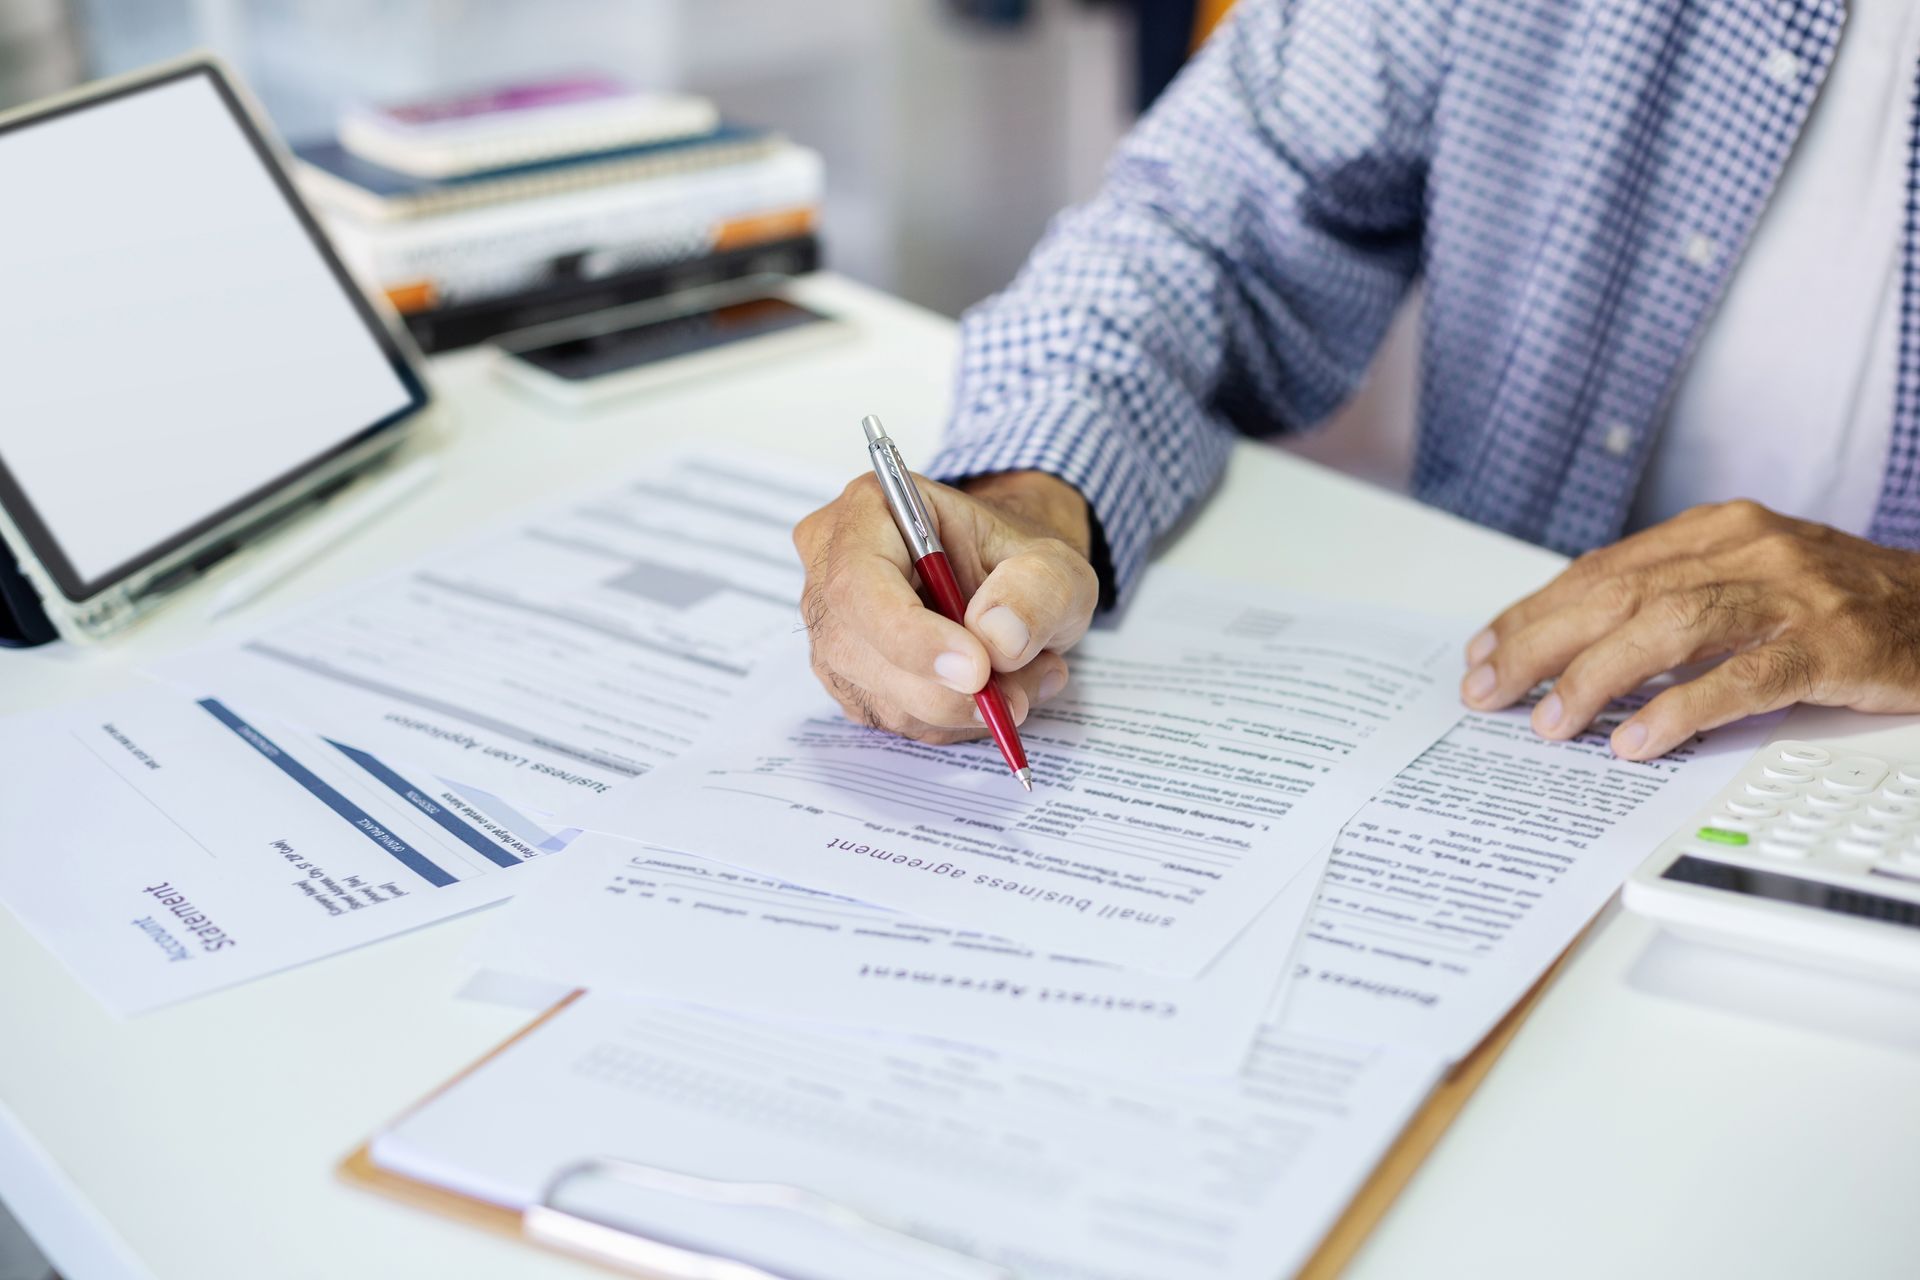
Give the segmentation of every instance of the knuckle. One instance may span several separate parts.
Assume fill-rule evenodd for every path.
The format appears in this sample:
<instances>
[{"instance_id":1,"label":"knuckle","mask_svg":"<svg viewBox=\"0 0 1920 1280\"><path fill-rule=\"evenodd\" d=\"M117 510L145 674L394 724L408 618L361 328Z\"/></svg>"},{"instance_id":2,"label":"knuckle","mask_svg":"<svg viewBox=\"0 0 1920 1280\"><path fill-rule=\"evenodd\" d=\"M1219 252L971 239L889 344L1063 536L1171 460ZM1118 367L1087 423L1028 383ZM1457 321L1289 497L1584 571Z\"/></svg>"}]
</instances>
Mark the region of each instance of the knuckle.
<instances>
[{"instance_id":1,"label":"knuckle","mask_svg":"<svg viewBox=\"0 0 1920 1280\"><path fill-rule=\"evenodd\" d=\"M1714 515L1738 528L1756 531L1767 526L1774 518L1774 513L1761 504L1750 499L1740 498L1718 504L1713 509Z\"/></svg>"},{"instance_id":2,"label":"knuckle","mask_svg":"<svg viewBox=\"0 0 1920 1280\"><path fill-rule=\"evenodd\" d=\"M810 513L797 522L792 531L792 543L804 560L820 538L823 526L829 522L831 507L823 507Z\"/></svg>"},{"instance_id":3,"label":"knuckle","mask_svg":"<svg viewBox=\"0 0 1920 1280\"><path fill-rule=\"evenodd\" d=\"M838 502L843 503L859 503L879 500L883 497L877 476L870 471L861 473L849 481L843 489Z\"/></svg>"},{"instance_id":4,"label":"knuckle","mask_svg":"<svg viewBox=\"0 0 1920 1280\"><path fill-rule=\"evenodd\" d=\"M1637 576L1627 575L1611 578L1597 585L1590 597L1593 605L1603 613L1612 617L1623 617L1638 611L1642 600L1642 586Z\"/></svg>"}]
</instances>

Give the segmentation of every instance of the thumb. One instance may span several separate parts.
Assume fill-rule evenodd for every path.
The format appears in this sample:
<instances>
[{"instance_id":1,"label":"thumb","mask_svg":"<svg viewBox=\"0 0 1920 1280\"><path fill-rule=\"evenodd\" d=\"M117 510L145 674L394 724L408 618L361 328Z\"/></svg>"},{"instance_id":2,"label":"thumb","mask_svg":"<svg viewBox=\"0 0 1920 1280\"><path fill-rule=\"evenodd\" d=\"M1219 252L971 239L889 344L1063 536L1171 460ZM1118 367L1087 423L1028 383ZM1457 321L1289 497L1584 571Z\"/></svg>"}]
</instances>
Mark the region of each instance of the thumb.
<instances>
[{"instance_id":1,"label":"thumb","mask_svg":"<svg viewBox=\"0 0 1920 1280\"><path fill-rule=\"evenodd\" d=\"M1089 626L1099 593L1098 577L1087 559L1060 540L1048 538L1031 541L1025 548L999 561L974 594L965 615L965 626L984 642L994 670L1007 673L1024 667L1043 650L1063 651L1079 640Z\"/></svg>"}]
</instances>

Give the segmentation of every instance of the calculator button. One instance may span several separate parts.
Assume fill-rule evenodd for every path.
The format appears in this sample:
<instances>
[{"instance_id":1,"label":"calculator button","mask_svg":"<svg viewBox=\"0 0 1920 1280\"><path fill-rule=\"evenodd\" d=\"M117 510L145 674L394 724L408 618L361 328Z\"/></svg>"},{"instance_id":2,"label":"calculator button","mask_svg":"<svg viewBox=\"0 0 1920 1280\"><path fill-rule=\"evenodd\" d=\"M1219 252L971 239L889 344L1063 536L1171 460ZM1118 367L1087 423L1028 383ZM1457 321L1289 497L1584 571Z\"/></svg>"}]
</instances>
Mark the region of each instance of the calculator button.
<instances>
[{"instance_id":1,"label":"calculator button","mask_svg":"<svg viewBox=\"0 0 1920 1280\"><path fill-rule=\"evenodd\" d=\"M1742 846L1748 843L1749 838L1746 831L1715 825L1701 827L1696 834L1700 840L1714 844L1737 846Z\"/></svg>"},{"instance_id":2,"label":"calculator button","mask_svg":"<svg viewBox=\"0 0 1920 1280\"><path fill-rule=\"evenodd\" d=\"M1897 767L1896 775L1899 782L1911 786L1920 787L1920 764L1903 764Z\"/></svg>"},{"instance_id":3,"label":"calculator button","mask_svg":"<svg viewBox=\"0 0 1920 1280\"><path fill-rule=\"evenodd\" d=\"M1802 765L1782 763L1769 763L1763 766L1763 773L1766 778L1774 780L1798 784L1804 784L1812 782L1815 775L1810 769Z\"/></svg>"},{"instance_id":4,"label":"calculator button","mask_svg":"<svg viewBox=\"0 0 1920 1280\"><path fill-rule=\"evenodd\" d=\"M1875 870L1907 879L1920 879L1920 852L1908 851L1903 853L1881 858L1875 865Z\"/></svg>"},{"instance_id":5,"label":"calculator button","mask_svg":"<svg viewBox=\"0 0 1920 1280\"><path fill-rule=\"evenodd\" d=\"M1863 756L1838 760L1821 772L1822 782L1828 790L1843 794L1864 794L1877 788L1886 775L1884 765Z\"/></svg>"},{"instance_id":6,"label":"calculator button","mask_svg":"<svg viewBox=\"0 0 1920 1280\"><path fill-rule=\"evenodd\" d=\"M1737 832L1752 832L1764 824L1761 819L1723 812L1715 814L1701 830L1713 828Z\"/></svg>"},{"instance_id":7,"label":"calculator button","mask_svg":"<svg viewBox=\"0 0 1920 1280\"><path fill-rule=\"evenodd\" d=\"M1831 759L1830 754L1822 748L1805 744L1794 744L1781 747L1778 754L1780 760L1790 764L1805 765L1817 767L1824 765Z\"/></svg>"},{"instance_id":8,"label":"calculator button","mask_svg":"<svg viewBox=\"0 0 1920 1280\"><path fill-rule=\"evenodd\" d=\"M1902 800L1890 800L1883 797L1872 800L1866 807L1866 813L1874 819L1894 823L1907 823L1920 814L1920 805Z\"/></svg>"},{"instance_id":9,"label":"calculator button","mask_svg":"<svg viewBox=\"0 0 1920 1280\"><path fill-rule=\"evenodd\" d=\"M1776 802L1790 800L1796 793L1796 788L1776 782L1753 781L1746 784L1745 790L1749 795L1766 800Z\"/></svg>"},{"instance_id":10,"label":"calculator button","mask_svg":"<svg viewBox=\"0 0 1920 1280\"><path fill-rule=\"evenodd\" d=\"M1778 839L1772 836L1761 840L1756 847L1759 853L1775 857L1799 859L1809 856L1811 847Z\"/></svg>"},{"instance_id":11,"label":"calculator button","mask_svg":"<svg viewBox=\"0 0 1920 1280\"><path fill-rule=\"evenodd\" d=\"M1849 813L1859 808L1859 802L1849 797L1833 795L1817 791L1808 793L1804 801L1810 808L1824 813L1837 814Z\"/></svg>"},{"instance_id":12,"label":"calculator button","mask_svg":"<svg viewBox=\"0 0 1920 1280\"><path fill-rule=\"evenodd\" d=\"M1732 797L1727 800L1725 806L1728 810L1737 815L1758 818L1770 818L1779 814L1778 806L1770 802L1750 798Z\"/></svg>"},{"instance_id":13,"label":"calculator button","mask_svg":"<svg viewBox=\"0 0 1920 1280\"><path fill-rule=\"evenodd\" d=\"M1892 800L1902 801L1920 805L1920 783L1904 781L1895 781L1887 784L1880 793L1882 797Z\"/></svg>"},{"instance_id":14,"label":"calculator button","mask_svg":"<svg viewBox=\"0 0 1920 1280\"><path fill-rule=\"evenodd\" d=\"M1897 825L1868 819L1861 819L1851 823L1848 830L1850 836L1884 845L1893 840L1902 830Z\"/></svg>"},{"instance_id":15,"label":"calculator button","mask_svg":"<svg viewBox=\"0 0 1920 1280\"><path fill-rule=\"evenodd\" d=\"M1834 847L1842 853L1863 858L1877 858L1885 852L1883 842L1862 839L1852 836L1846 836L1835 842Z\"/></svg>"},{"instance_id":16,"label":"calculator button","mask_svg":"<svg viewBox=\"0 0 1920 1280\"><path fill-rule=\"evenodd\" d=\"M1839 817L1808 810L1792 809L1785 814L1786 821L1794 828L1816 831L1828 830L1838 826Z\"/></svg>"},{"instance_id":17,"label":"calculator button","mask_svg":"<svg viewBox=\"0 0 1920 1280\"><path fill-rule=\"evenodd\" d=\"M1769 829L1761 838L1766 841L1780 841L1802 847L1809 848L1820 843L1824 836L1822 832L1784 826L1778 826Z\"/></svg>"}]
</instances>

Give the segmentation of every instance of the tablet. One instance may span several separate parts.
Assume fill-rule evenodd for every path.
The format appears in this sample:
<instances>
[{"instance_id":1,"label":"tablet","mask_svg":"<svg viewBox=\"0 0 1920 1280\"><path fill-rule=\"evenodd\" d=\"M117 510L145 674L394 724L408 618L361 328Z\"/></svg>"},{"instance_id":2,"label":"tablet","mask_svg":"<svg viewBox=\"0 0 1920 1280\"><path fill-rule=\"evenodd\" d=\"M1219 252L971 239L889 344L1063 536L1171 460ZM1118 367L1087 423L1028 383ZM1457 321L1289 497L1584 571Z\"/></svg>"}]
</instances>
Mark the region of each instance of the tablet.
<instances>
[{"instance_id":1,"label":"tablet","mask_svg":"<svg viewBox=\"0 0 1920 1280\"><path fill-rule=\"evenodd\" d=\"M150 602L399 442L429 398L405 351L350 277L296 194L274 150L219 65L204 57L87 89L0 118L0 366L0 528L62 633L89 637L118 627Z\"/></svg>"}]
</instances>

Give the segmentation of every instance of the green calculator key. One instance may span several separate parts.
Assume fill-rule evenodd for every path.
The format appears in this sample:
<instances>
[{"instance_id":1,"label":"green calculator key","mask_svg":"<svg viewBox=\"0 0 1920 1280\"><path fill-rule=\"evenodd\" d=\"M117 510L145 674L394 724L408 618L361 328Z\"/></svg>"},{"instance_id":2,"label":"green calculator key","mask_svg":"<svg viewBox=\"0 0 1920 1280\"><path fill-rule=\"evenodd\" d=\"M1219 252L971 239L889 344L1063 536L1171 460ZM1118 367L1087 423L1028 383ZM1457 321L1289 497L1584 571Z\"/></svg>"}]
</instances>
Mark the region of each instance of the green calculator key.
<instances>
[{"instance_id":1,"label":"green calculator key","mask_svg":"<svg viewBox=\"0 0 1920 1280\"><path fill-rule=\"evenodd\" d=\"M1748 835L1744 832L1711 826L1705 826L1698 830L1697 835L1702 841L1733 846L1743 846L1749 843Z\"/></svg>"}]
</instances>

